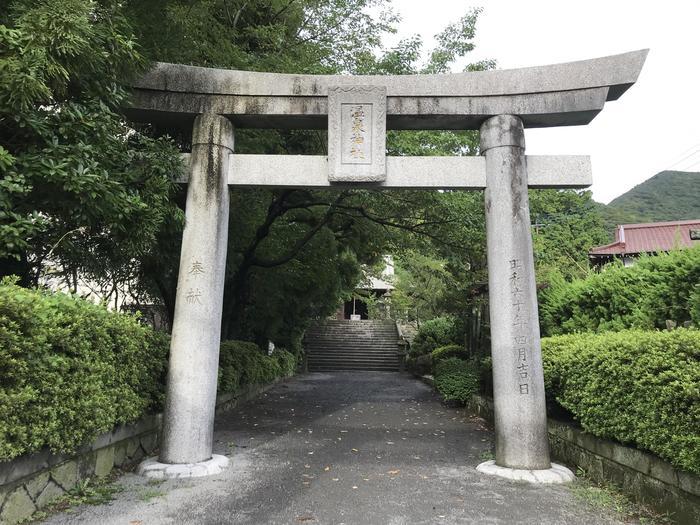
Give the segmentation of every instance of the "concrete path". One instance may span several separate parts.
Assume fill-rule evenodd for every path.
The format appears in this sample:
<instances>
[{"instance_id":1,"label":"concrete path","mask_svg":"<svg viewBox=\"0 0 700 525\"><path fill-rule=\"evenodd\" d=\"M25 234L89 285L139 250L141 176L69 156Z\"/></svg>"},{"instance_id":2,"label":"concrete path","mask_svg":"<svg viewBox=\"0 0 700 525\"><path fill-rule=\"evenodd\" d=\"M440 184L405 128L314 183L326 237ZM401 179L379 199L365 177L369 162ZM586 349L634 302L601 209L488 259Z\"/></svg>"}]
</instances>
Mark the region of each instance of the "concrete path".
<instances>
[{"instance_id":1,"label":"concrete path","mask_svg":"<svg viewBox=\"0 0 700 525\"><path fill-rule=\"evenodd\" d=\"M281 383L260 398L217 418L215 453L231 454L232 466L223 474L207 479L172 481L155 484L129 473L118 481L125 488L111 504L79 507L74 513L56 515L45 522L53 524L145 525L166 524L355 524L372 525L481 523L486 524L590 524L618 522L577 500L566 486L537 486L484 476L475 471L475 466L489 455L494 435L477 419L469 419L462 410L444 407L430 388L405 374L376 372L309 374Z\"/></svg>"}]
</instances>

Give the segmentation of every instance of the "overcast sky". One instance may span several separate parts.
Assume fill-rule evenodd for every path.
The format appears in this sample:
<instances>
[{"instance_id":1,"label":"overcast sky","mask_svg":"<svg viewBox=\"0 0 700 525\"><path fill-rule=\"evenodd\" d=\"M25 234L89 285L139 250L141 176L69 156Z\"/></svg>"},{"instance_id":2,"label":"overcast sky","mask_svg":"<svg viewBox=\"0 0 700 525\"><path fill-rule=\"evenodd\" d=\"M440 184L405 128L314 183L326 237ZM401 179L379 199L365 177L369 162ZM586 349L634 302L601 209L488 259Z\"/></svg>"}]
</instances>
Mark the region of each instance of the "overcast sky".
<instances>
[{"instance_id":1,"label":"overcast sky","mask_svg":"<svg viewBox=\"0 0 700 525\"><path fill-rule=\"evenodd\" d=\"M526 131L527 152L531 154L586 154L592 157L594 184L592 188L595 200L607 202L665 168L700 172L700 0L666 0L662 2L643 0L588 0L575 2L560 0L486 0L479 2L460 0L393 0L393 5L403 18L397 38L420 34L429 48L433 35L475 6L484 8L477 28L476 49L469 59L494 58L500 70L592 58L647 48L650 52L638 82L617 101L607 103L604 109L588 126L531 130Z\"/></svg>"}]
</instances>

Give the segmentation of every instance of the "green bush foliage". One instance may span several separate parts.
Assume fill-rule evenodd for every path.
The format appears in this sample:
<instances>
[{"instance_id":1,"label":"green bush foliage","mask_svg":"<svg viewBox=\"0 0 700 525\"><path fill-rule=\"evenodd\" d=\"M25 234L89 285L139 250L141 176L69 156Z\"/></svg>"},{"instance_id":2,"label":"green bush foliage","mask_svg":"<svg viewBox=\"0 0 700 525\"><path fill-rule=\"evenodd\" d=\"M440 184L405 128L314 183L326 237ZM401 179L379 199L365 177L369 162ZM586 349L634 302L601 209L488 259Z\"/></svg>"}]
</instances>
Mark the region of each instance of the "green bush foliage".
<instances>
[{"instance_id":1,"label":"green bush foliage","mask_svg":"<svg viewBox=\"0 0 700 525\"><path fill-rule=\"evenodd\" d=\"M274 351L271 357L276 360L279 366L282 377L291 377L296 373L297 365L297 359L294 354L284 349L279 348Z\"/></svg>"},{"instance_id":2,"label":"green bush foliage","mask_svg":"<svg viewBox=\"0 0 700 525\"><path fill-rule=\"evenodd\" d=\"M586 431L598 436L632 444L655 453L680 468L700 474L700 331L691 329L679 329L669 332L662 332L634 330L600 334L575 334L542 339L545 380L547 395L572 414Z\"/></svg>"},{"instance_id":3,"label":"green bush foliage","mask_svg":"<svg viewBox=\"0 0 700 525\"><path fill-rule=\"evenodd\" d=\"M111 313L103 307L72 296L25 289L5 279L0 286L0 458L9 459L47 446L54 452L70 451L119 424L135 420L145 412L160 408L168 350L168 338L140 324L134 316Z\"/></svg>"},{"instance_id":4,"label":"green bush foliage","mask_svg":"<svg viewBox=\"0 0 700 525\"><path fill-rule=\"evenodd\" d=\"M411 345L410 352L413 356L428 354L437 348L458 342L454 319L450 317L439 317L422 323Z\"/></svg>"},{"instance_id":5,"label":"green bush foliage","mask_svg":"<svg viewBox=\"0 0 700 525\"><path fill-rule=\"evenodd\" d=\"M168 334L156 332L140 323L136 316L110 312L104 307L67 294L25 289L6 279L0 282L0 426L0 461L36 451L47 446L54 452L71 452L118 424L134 421L146 413L161 410L163 402L169 340ZM244 385L270 382L279 377L292 375L296 369L297 358L281 348L268 357L252 342L228 341L221 344L219 392L235 392Z\"/></svg>"},{"instance_id":6,"label":"green bush foliage","mask_svg":"<svg viewBox=\"0 0 700 525\"><path fill-rule=\"evenodd\" d=\"M436 348L431 353L433 364L434 364L440 361L451 357L455 357L464 360L469 358L468 350L461 345L455 344L451 344Z\"/></svg>"},{"instance_id":7,"label":"green bush foliage","mask_svg":"<svg viewBox=\"0 0 700 525\"><path fill-rule=\"evenodd\" d=\"M667 319L680 324L691 320L697 327L700 323L700 246L657 256L641 258L633 267L626 268L621 265L610 265L599 273L590 274L587 278L570 282L553 282L549 288L542 293L540 303L541 325L545 335L560 335L566 333L616 331L632 328L649 329L664 328Z\"/></svg>"},{"instance_id":8,"label":"green bush foliage","mask_svg":"<svg viewBox=\"0 0 700 525\"><path fill-rule=\"evenodd\" d=\"M476 365L471 361L465 361L455 357L449 357L434 364L434 378L435 386L446 401L458 401L465 404L479 389L479 372Z\"/></svg>"},{"instance_id":9,"label":"green bush foliage","mask_svg":"<svg viewBox=\"0 0 700 525\"><path fill-rule=\"evenodd\" d=\"M266 355L255 343L243 341L232 340L222 342L220 350L219 365L219 392L235 392L242 386L253 384L262 384L270 382L283 375L280 363L277 359Z\"/></svg>"},{"instance_id":10,"label":"green bush foliage","mask_svg":"<svg viewBox=\"0 0 700 525\"><path fill-rule=\"evenodd\" d=\"M409 354L406 358L406 365L409 371L418 376L428 375L432 373L433 369L432 364L432 354L412 355Z\"/></svg>"}]
</instances>

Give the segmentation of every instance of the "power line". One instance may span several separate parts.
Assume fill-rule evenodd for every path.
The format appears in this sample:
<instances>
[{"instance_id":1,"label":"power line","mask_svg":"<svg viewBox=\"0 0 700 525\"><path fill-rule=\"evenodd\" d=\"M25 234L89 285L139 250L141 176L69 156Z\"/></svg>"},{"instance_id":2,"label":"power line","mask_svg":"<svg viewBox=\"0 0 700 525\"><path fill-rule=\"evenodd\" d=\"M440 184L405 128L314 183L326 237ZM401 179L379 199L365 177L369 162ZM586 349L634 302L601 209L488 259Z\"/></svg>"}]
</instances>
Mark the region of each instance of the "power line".
<instances>
[{"instance_id":1,"label":"power line","mask_svg":"<svg viewBox=\"0 0 700 525\"><path fill-rule=\"evenodd\" d=\"M688 152L695 149L699 146L700 146L700 142L696 144L691 146L679 154L679 156L683 155Z\"/></svg>"},{"instance_id":2,"label":"power line","mask_svg":"<svg viewBox=\"0 0 700 525\"><path fill-rule=\"evenodd\" d=\"M665 169L671 169L676 166L688 159L700 154L700 144L699 144L695 147L696 149L687 155L686 155L679 160L673 163L667 168Z\"/></svg>"},{"instance_id":3,"label":"power line","mask_svg":"<svg viewBox=\"0 0 700 525\"><path fill-rule=\"evenodd\" d=\"M685 167L682 171L692 171L692 167L693 168L696 166L700 166L700 160L697 161Z\"/></svg>"}]
</instances>

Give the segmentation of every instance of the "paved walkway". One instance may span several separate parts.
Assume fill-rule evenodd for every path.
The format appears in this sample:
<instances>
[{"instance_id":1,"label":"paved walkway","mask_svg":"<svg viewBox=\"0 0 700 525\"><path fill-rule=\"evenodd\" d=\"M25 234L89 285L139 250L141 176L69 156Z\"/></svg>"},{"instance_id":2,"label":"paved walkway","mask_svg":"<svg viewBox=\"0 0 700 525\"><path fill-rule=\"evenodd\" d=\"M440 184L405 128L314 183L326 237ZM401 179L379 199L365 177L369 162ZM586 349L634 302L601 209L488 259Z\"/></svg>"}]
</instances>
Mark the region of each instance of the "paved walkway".
<instances>
[{"instance_id":1,"label":"paved walkway","mask_svg":"<svg viewBox=\"0 0 700 525\"><path fill-rule=\"evenodd\" d=\"M232 465L225 473L208 479L171 481L154 484L130 473L119 481L125 488L111 504L79 507L75 513L57 515L46 522L54 524L74 523L108 525L201 524L355 524L372 525L481 523L486 524L580 524L619 523L576 499L566 486L537 486L480 475L474 467L488 455L494 435L477 419L469 419L462 410L444 407L429 387L406 375L377 372L302 375L277 386L262 397L217 418L215 453L231 454Z\"/></svg>"}]
</instances>

